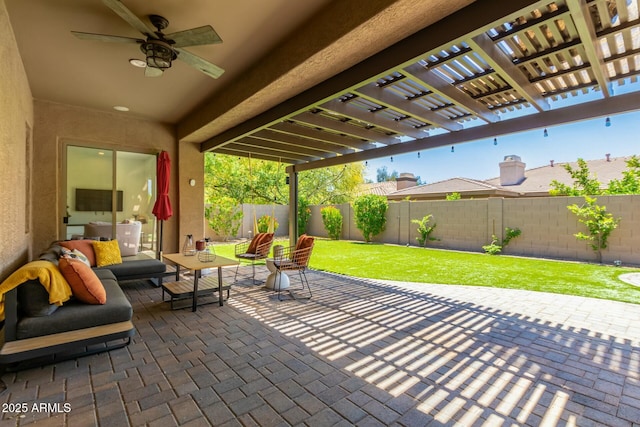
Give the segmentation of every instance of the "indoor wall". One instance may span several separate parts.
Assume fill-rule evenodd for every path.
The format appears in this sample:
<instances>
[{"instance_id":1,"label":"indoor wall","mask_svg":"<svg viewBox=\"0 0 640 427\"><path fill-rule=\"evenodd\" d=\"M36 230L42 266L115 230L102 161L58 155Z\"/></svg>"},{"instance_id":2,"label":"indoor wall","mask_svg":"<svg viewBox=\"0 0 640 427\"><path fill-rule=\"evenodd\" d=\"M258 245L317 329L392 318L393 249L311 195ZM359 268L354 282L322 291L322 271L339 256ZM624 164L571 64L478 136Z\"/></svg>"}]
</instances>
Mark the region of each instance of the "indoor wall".
<instances>
[{"instance_id":1,"label":"indoor wall","mask_svg":"<svg viewBox=\"0 0 640 427\"><path fill-rule=\"evenodd\" d=\"M0 203L0 281L5 279L11 272L30 258L30 243L32 232L30 212L34 208L29 206L29 194L33 186L29 172L31 167L31 137L34 119L32 96L27 79L9 21L4 1L0 0L0 74L0 148L0 172L2 203Z\"/></svg>"}]
</instances>

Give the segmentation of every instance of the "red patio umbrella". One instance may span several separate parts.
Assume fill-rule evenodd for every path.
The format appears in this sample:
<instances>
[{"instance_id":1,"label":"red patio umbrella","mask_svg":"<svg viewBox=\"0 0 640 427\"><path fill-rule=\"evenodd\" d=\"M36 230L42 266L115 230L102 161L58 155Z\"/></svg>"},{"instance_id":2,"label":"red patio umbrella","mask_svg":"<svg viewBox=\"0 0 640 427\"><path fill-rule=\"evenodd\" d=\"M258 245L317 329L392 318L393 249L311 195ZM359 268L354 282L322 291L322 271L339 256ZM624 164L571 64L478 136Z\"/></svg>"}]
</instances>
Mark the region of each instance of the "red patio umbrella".
<instances>
[{"instance_id":1,"label":"red patio umbrella","mask_svg":"<svg viewBox=\"0 0 640 427\"><path fill-rule=\"evenodd\" d=\"M158 156L157 165L157 198L153 208L152 212L160 222L160 226L158 248L158 259L162 253L163 237L163 221L169 219L172 215L172 209L169 197L170 167L171 162L168 154L166 151L162 151Z\"/></svg>"}]
</instances>

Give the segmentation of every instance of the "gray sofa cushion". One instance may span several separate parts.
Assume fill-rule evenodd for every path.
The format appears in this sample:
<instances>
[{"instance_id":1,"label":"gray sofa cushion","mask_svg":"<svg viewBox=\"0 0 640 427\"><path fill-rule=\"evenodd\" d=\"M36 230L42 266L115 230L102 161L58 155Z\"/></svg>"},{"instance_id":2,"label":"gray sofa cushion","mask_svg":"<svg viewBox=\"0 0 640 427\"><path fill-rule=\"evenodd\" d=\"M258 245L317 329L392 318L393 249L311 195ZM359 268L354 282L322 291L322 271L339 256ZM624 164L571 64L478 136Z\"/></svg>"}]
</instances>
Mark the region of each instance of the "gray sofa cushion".
<instances>
[{"instance_id":1,"label":"gray sofa cushion","mask_svg":"<svg viewBox=\"0 0 640 427\"><path fill-rule=\"evenodd\" d=\"M18 286L17 291L18 309L21 316L38 317L47 316L55 312L58 307L56 304L49 304L49 295L45 287L41 284L39 280L30 280Z\"/></svg>"},{"instance_id":2,"label":"gray sofa cushion","mask_svg":"<svg viewBox=\"0 0 640 427\"><path fill-rule=\"evenodd\" d=\"M138 278L143 276L149 278L158 276L166 271L166 265L162 262L156 259L150 258L142 259L125 260L120 264L111 265L103 267L95 268L94 271L109 270L113 273L118 280L126 280L130 278Z\"/></svg>"},{"instance_id":3,"label":"gray sofa cushion","mask_svg":"<svg viewBox=\"0 0 640 427\"><path fill-rule=\"evenodd\" d=\"M49 316L41 317L24 317L19 319L16 329L16 339L22 339L62 332L104 325L131 320L133 311L130 303L115 279L111 278L101 278L107 295L107 302L103 305L89 305L73 299L65 303ZM110 275L104 272L99 274Z\"/></svg>"}]
</instances>

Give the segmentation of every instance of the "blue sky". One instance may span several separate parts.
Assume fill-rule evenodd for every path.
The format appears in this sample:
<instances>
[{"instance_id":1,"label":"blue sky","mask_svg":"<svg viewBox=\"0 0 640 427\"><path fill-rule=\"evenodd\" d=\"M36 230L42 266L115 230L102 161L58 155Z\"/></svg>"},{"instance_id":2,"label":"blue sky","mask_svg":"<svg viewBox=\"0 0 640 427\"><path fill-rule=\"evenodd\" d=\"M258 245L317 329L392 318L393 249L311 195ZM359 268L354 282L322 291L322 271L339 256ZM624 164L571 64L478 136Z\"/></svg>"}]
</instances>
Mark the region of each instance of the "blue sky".
<instances>
[{"instance_id":1,"label":"blue sky","mask_svg":"<svg viewBox=\"0 0 640 427\"><path fill-rule=\"evenodd\" d=\"M456 177L479 179L493 178L499 175L499 164L506 155L519 155L528 169L549 164L551 159L557 163L574 161L578 158L589 160L605 158L605 154L610 153L612 157L617 157L640 154L640 112L633 112L610 117L612 126L606 127L604 117L597 119L548 128L548 137L543 137L543 129L498 137L496 146L492 138L455 145L455 152L451 152L451 147L443 147L421 151L419 159L416 153L394 156L392 162L387 158L369 160L366 169L366 178L375 181L377 169L385 165L389 173L395 170L400 173L409 172L421 177L422 183L429 183Z\"/></svg>"}]
</instances>

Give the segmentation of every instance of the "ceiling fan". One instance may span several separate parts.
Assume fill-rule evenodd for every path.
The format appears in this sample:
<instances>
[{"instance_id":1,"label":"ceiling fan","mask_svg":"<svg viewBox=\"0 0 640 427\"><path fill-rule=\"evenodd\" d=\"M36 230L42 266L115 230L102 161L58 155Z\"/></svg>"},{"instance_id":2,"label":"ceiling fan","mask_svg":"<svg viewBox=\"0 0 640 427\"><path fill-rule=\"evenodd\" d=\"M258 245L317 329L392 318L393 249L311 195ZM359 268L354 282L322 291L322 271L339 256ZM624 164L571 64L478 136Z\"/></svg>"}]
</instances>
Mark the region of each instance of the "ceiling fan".
<instances>
[{"instance_id":1,"label":"ceiling fan","mask_svg":"<svg viewBox=\"0 0 640 427\"><path fill-rule=\"evenodd\" d=\"M223 41L210 25L195 28L168 34L162 32L169 24L168 20L158 15L149 15L149 20L155 29L144 22L134 14L119 0L102 0L104 4L121 17L125 21L144 35L147 39L71 31L74 36L84 40L95 40L108 42L138 44L146 57L145 75L151 77L161 76L166 69L170 68L173 60L178 59L192 66L212 78L218 78L224 73L223 69L183 49L188 46L204 45L221 43Z\"/></svg>"}]
</instances>

